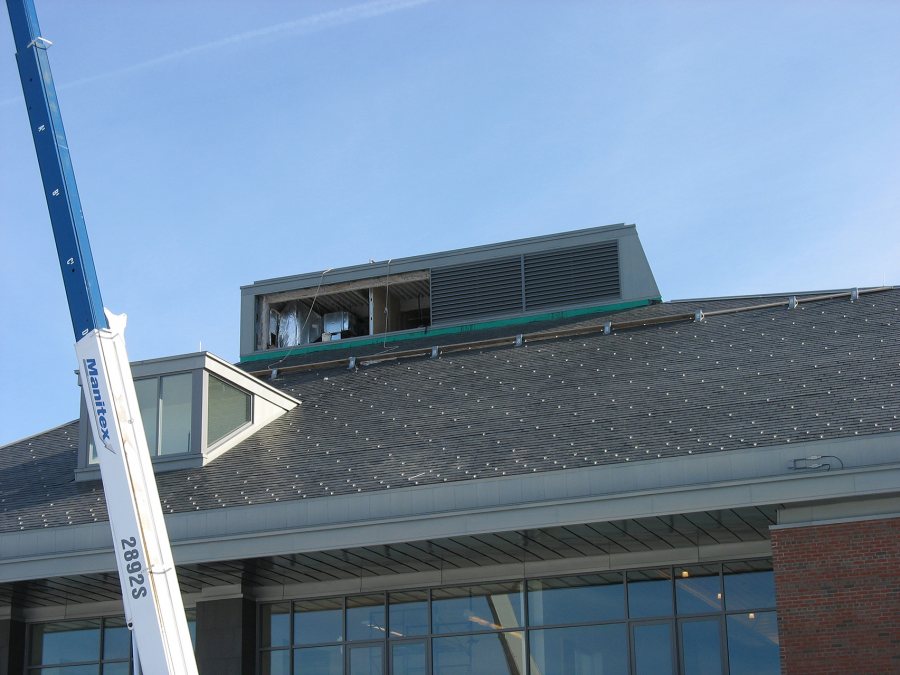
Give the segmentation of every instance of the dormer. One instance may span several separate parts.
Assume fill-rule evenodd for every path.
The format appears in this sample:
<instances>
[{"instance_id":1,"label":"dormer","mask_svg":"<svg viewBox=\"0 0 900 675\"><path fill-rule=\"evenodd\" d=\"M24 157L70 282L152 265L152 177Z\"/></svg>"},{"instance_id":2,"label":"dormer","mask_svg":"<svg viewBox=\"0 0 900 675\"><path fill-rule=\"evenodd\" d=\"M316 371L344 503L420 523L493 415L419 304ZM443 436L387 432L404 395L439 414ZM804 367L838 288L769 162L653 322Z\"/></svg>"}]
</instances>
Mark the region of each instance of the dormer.
<instances>
[{"instance_id":1,"label":"dormer","mask_svg":"<svg viewBox=\"0 0 900 675\"><path fill-rule=\"evenodd\" d=\"M622 224L579 230L444 252L259 281L241 288L241 362L385 341L395 342L437 333L475 330L502 322L519 323L634 307L660 301L660 294L634 226Z\"/></svg>"},{"instance_id":2,"label":"dormer","mask_svg":"<svg viewBox=\"0 0 900 675\"><path fill-rule=\"evenodd\" d=\"M299 401L207 352L198 353L134 362L131 367L148 446L156 472L206 465L297 405ZM76 480L96 480L101 476L85 405L82 399L79 444L79 457Z\"/></svg>"}]
</instances>

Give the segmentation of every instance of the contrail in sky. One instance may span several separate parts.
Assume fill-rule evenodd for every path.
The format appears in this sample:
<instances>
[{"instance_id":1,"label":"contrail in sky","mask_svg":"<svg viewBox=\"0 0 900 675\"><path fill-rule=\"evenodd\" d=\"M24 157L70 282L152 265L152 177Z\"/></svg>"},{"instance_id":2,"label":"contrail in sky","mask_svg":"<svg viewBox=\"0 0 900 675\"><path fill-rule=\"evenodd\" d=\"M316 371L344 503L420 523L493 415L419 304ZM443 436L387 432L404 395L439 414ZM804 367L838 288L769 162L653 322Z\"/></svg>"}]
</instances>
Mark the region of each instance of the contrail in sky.
<instances>
[{"instance_id":1,"label":"contrail in sky","mask_svg":"<svg viewBox=\"0 0 900 675\"><path fill-rule=\"evenodd\" d=\"M182 49L121 68L82 78L59 85L57 89L63 90L73 88L105 79L138 72L187 57L247 42L286 35L309 34L411 8L434 2L436 0L375 0L313 15L299 19L248 31L205 43ZM0 102L0 107L18 102L20 98L12 98Z\"/></svg>"}]
</instances>

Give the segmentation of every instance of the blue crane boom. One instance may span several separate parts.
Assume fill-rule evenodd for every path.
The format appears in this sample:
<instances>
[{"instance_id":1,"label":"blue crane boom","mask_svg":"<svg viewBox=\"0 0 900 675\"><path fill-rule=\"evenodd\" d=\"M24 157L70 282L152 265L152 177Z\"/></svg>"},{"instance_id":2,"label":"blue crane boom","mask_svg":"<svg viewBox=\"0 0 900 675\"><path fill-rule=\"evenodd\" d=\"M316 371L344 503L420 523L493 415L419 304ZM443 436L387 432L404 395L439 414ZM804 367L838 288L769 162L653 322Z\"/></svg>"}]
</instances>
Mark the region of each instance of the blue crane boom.
<instances>
[{"instance_id":1,"label":"blue crane boom","mask_svg":"<svg viewBox=\"0 0 900 675\"><path fill-rule=\"evenodd\" d=\"M17 53L17 61L74 330L83 393L100 466L127 624L133 631L136 666L149 675L196 675L197 671L174 564L124 341L125 317L109 313L103 305L47 53L50 42L41 35L33 0L6 0Z\"/></svg>"},{"instance_id":2,"label":"blue crane boom","mask_svg":"<svg viewBox=\"0 0 900 675\"><path fill-rule=\"evenodd\" d=\"M33 2L29 0L6 0L15 42L17 62L37 156L40 168L76 341L93 329L108 327L76 183L47 53L50 42L42 38Z\"/></svg>"}]
</instances>

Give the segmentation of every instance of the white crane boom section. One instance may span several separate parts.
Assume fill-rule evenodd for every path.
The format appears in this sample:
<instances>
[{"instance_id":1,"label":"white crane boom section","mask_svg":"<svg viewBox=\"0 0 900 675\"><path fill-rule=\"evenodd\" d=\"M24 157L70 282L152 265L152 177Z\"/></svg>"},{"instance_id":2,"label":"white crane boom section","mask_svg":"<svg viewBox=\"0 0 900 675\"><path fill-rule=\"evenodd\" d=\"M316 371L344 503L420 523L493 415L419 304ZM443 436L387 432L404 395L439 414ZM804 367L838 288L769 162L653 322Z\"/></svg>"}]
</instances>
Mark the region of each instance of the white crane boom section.
<instances>
[{"instance_id":1,"label":"white crane boom section","mask_svg":"<svg viewBox=\"0 0 900 675\"><path fill-rule=\"evenodd\" d=\"M148 675L196 675L197 669L156 484L124 340L125 316L114 316L104 309L47 54L50 41L41 36L33 0L7 0L18 66L74 330L82 386L100 466L126 618L143 670Z\"/></svg>"}]
</instances>

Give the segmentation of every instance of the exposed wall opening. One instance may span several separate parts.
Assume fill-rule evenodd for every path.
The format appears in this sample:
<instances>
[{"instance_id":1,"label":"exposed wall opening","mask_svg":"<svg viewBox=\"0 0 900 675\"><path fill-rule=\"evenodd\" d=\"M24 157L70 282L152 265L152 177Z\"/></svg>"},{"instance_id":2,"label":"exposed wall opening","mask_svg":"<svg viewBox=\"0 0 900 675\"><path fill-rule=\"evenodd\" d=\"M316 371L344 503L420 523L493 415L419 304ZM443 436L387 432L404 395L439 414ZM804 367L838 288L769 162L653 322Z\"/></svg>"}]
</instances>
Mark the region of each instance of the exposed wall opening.
<instances>
[{"instance_id":1,"label":"exposed wall opening","mask_svg":"<svg viewBox=\"0 0 900 675\"><path fill-rule=\"evenodd\" d=\"M414 272L301 289L259 296L257 300L257 350L284 348L426 327L431 325L430 271L425 270Z\"/></svg>"}]
</instances>

